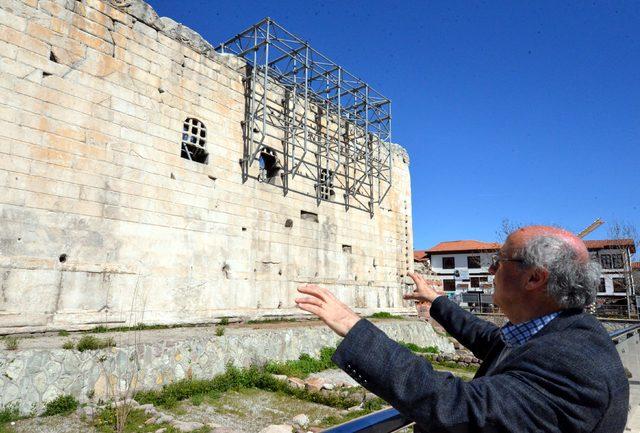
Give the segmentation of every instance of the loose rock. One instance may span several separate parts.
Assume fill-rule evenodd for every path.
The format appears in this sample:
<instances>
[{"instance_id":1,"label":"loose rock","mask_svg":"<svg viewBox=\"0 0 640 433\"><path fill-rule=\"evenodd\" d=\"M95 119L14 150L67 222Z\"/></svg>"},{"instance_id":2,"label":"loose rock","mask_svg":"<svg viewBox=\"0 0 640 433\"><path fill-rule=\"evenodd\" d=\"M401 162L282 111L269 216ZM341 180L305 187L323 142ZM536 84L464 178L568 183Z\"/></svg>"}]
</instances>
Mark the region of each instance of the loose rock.
<instances>
[{"instance_id":1,"label":"loose rock","mask_svg":"<svg viewBox=\"0 0 640 433\"><path fill-rule=\"evenodd\" d=\"M305 388L305 383L301 379L293 377L289 377L288 380L289 385L290 385L296 388Z\"/></svg>"},{"instance_id":2,"label":"loose rock","mask_svg":"<svg viewBox=\"0 0 640 433\"><path fill-rule=\"evenodd\" d=\"M305 414L299 414L295 416L292 419L293 424L305 428L308 426L310 421L308 416Z\"/></svg>"}]
</instances>

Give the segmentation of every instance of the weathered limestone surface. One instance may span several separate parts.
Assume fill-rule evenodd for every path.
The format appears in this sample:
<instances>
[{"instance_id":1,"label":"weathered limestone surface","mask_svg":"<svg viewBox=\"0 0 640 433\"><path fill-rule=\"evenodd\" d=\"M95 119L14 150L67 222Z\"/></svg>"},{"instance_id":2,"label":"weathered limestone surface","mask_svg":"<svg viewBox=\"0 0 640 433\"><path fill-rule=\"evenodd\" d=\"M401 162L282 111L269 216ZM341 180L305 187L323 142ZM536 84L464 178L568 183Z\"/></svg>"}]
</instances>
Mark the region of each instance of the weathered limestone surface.
<instances>
[{"instance_id":1,"label":"weathered limestone surface","mask_svg":"<svg viewBox=\"0 0 640 433\"><path fill-rule=\"evenodd\" d=\"M297 286L312 282L328 286L345 302L361 311L401 311L414 308L402 300L406 275L412 265L412 237L409 162L405 151L397 145L393 152L393 187L372 219L367 213L330 203L316 204L314 199L293 193L283 197L281 189L250 179L243 184L239 162L243 149L242 123L245 106L242 60L217 53L196 32L158 15L143 1L0 0L0 253L0 332L86 328L102 324L211 322L215 317L293 314ZM199 118L208 128L209 164L201 164L180 158L182 126L187 117ZM318 213L318 222L302 220L301 210ZM351 253L342 250L344 244L352 246Z\"/></svg>"},{"instance_id":2,"label":"weathered limestone surface","mask_svg":"<svg viewBox=\"0 0 640 433\"><path fill-rule=\"evenodd\" d=\"M185 378L209 378L224 371L228 363L244 367L264 363L269 360L296 360L303 352L317 357L321 348L336 346L341 340L325 326L300 326L289 328L265 329L241 329L227 328L223 336L216 337L212 328L192 328L178 332L170 330L120 333L114 337L120 346L112 349L80 352L53 347L47 339L23 340L24 349L13 351L0 350L0 407L11 404L18 404L22 412L41 411L45 403L60 395L72 394L82 402L100 399L111 399L119 392L124 393L130 383L136 383L136 389L152 389ZM421 321L395 321L376 323L391 338L424 346L437 346L442 352L453 353L453 346L448 339L437 334L429 324ZM183 332L188 332L191 337L185 337Z\"/></svg>"}]
</instances>

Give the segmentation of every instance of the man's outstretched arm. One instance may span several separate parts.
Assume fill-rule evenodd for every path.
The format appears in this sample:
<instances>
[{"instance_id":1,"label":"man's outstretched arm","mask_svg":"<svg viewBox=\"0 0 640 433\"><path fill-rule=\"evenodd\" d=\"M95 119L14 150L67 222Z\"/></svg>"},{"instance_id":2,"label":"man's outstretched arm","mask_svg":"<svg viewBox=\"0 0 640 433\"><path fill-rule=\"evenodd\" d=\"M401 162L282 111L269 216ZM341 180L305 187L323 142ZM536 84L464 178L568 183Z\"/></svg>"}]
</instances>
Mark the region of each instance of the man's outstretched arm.
<instances>
[{"instance_id":1,"label":"man's outstretched arm","mask_svg":"<svg viewBox=\"0 0 640 433\"><path fill-rule=\"evenodd\" d=\"M480 359L484 360L489 351L499 337L499 331L498 327L465 311L457 305L447 299L442 290L442 282L425 279L422 275L415 273L409 273L416 287L412 293L404 295L404 299L431 303L431 317L443 326L445 330L471 351Z\"/></svg>"}]
</instances>

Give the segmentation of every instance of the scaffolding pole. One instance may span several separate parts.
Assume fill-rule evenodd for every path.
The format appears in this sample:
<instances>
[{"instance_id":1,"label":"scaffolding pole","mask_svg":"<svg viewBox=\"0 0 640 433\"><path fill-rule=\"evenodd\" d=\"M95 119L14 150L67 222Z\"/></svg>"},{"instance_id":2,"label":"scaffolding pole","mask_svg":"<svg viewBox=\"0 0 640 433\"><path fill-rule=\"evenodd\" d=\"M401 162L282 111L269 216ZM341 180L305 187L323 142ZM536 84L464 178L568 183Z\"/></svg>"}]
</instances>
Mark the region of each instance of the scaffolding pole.
<instances>
[{"instance_id":1,"label":"scaffolding pole","mask_svg":"<svg viewBox=\"0 0 640 433\"><path fill-rule=\"evenodd\" d=\"M242 166L242 181L258 177L252 168L266 151L274 156L282 163L281 182L273 185L282 188L284 196L291 191L313 197L319 206L322 202L333 202L344 206L346 210L355 208L368 212L373 218L375 206L382 203L391 187L392 176L391 101L349 72L270 19L266 18L215 48L217 52L235 55L244 59L247 65L244 81L245 98L244 140Z\"/></svg>"}]
</instances>

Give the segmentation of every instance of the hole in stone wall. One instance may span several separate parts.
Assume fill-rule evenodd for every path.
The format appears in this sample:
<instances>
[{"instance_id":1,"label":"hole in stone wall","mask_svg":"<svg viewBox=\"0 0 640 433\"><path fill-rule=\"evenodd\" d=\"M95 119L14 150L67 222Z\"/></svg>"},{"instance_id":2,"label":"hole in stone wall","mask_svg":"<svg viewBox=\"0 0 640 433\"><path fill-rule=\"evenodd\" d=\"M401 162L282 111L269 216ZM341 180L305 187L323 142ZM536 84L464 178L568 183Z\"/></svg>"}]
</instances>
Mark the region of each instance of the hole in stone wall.
<instances>
[{"instance_id":1,"label":"hole in stone wall","mask_svg":"<svg viewBox=\"0 0 640 433\"><path fill-rule=\"evenodd\" d=\"M59 262L62 263L66 262L68 257L66 253L65 255L64 253L59 256Z\"/></svg>"},{"instance_id":2,"label":"hole in stone wall","mask_svg":"<svg viewBox=\"0 0 640 433\"><path fill-rule=\"evenodd\" d=\"M291 228L293 225L293 220L291 219L287 219L285 222L285 227L287 228Z\"/></svg>"},{"instance_id":3,"label":"hole in stone wall","mask_svg":"<svg viewBox=\"0 0 640 433\"><path fill-rule=\"evenodd\" d=\"M312 221L317 223L319 221L318 219L318 215L315 213L302 210L300 212L300 216L302 220Z\"/></svg>"},{"instance_id":4,"label":"hole in stone wall","mask_svg":"<svg viewBox=\"0 0 640 433\"><path fill-rule=\"evenodd\" d=\"M350 245L343 244L342 247L342 251L346 253L352 253L352 246Z\"/></svg>"},{"instance_id":5,"label":"hole in stone wall","mask_svg":"<svg viewBox=\"0 0 640 433\"><path fill-rule=\"evenodd\" d=\"M226 263L225 263L222 268L222 271L225 277L226 278L228 279L229 278L230 268L228 264Z\"/></svg>"},{"instance_id":6,"label":"hole in stone wall","mask_svg":"<svg viewBox=\"0 0 640 433\"><path fill-rule=\"evenodd\" d=\"M176 178L173 172L172 174L171 172L170 177L171 179L175 180Z\"/></svg>"},{"instance_id":7,"label":"hole in stone wall","mask_svg":"<svg viewBox=\"0 0 640 433\"><path fill-rule=\"evenodd\" d=\"M211 175L208 175L208 178L213 181L216 181L217 179L217 178Z\"/></svg>"},{"instance_id":8,"label":"hole in stone wall","mask_svg":"<svg viewBox=\"0 0 640 433\"><path fill-rule=\"evenodd\" d=\"M259 180L269 182L276 178L282 169L282 166L276 155L276 152L272 149L265 146L260 153L259 159L259 163L260 171Z\"/></svg>"},{"instance_id":9,"label":"hole in stone wall","mask_svg":"<svg viewBox=\"0 0 640 433\"><path fill-rule=\"evenodd\" d=\"M53 52L54 51L50 51L50 53L49 60L54 62L57 63L58 63L58 59L57 58Z\"/></svg>"},{"instance_id":10,"label":"hole in stone wall","mask_svg":"<svg viewBox=\"0 0 640 433\"><path fill-rule=\"evenodd\" d=\"M242 230L243 232L247 230L247 228L246 227L242 227Z\"/></svg>"},{"instance_id":11,"label":"hole in stone wall","mask_svg":"<svg viewBox=\"0 0 640 433\"><path fill-rule=\"evenodd\" d=\"M53 74L45 71L43 71L43 78L46 77L48 77L52 75Z\"/></svg>"},{"instance_id":12,"label":"hole in stone wall","mask_svg":"<svg viewBox=\"0 0 640 433\"><path fill-rule=\"evenodd\" d=\"M165 92L166 91L162 88L158 88L158 92L161 94Z\"/></svg>"}]
</instances>

